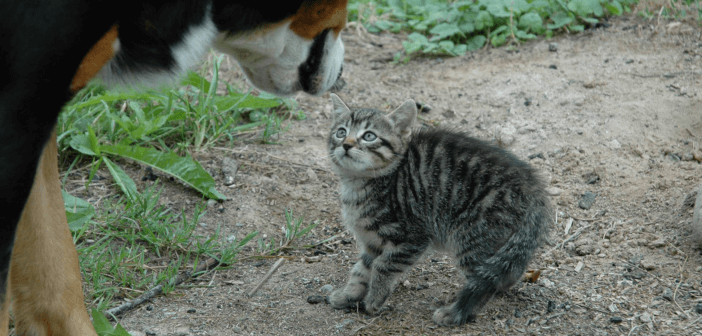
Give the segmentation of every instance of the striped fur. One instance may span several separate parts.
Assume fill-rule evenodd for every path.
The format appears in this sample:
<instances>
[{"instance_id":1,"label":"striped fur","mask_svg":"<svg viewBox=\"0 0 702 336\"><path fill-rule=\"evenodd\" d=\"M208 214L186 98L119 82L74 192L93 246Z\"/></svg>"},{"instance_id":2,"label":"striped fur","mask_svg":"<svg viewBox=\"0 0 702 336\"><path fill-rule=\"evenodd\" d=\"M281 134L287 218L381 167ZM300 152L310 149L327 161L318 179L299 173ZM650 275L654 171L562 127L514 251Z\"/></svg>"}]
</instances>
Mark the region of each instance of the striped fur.
<instances>
[{"instance_id":1,"label":"striped fur","mask_svg":"<svg viewBox=\"0 0 702 336\"><path fill-rule=\"evenodd\" d=\"M411 268L430 247L450 254L467 280L454 303L438 309L432 317L436 324L449 326L458 325L474 320L478 311L497 291L506 290L521 277L535 251L543 242L552 222L550 202L544 190L544 184L533 168L510 153L458 132L440 129L424 130L412 134L410 130L417 113L414 101L410 100L388 115L373 109L349 108L333 93L334 118L329 139L329 149L334 170L340 175L342 214L345 226L355 235L361 250L361 258L353 268L347 286L332 293L331 302L334 309L360 305L369 313L376 313L384 304L401 274Z\"/></svg>"}]
</instances>

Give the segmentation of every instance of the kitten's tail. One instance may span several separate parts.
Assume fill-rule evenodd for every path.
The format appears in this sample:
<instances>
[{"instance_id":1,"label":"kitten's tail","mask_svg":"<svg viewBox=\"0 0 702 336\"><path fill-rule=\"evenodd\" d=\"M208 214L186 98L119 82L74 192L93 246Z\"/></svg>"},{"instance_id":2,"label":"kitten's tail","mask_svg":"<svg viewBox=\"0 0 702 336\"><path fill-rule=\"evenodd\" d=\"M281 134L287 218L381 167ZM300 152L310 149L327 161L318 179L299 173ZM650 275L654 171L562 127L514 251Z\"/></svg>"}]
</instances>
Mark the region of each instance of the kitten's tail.
<instances>
[{"instance_id":1,"label":"kitten's tail","mask_svg":"<svg viewBox=\"0 0 702 336\"><path fill-rule=\"evenodd\" d=\"M500 250L467 276L467 284L458 295L458 299L454 306L459 312L456 317L460 316L461 320L456 322L463 323L474 320L479 309L498 291L504 291L521 279L536 249L545 241L553 221L548 198L545 196L537 199L538 206L533 207L523 218L518 231L514 233Z\"/></svg>"}]
</instances>

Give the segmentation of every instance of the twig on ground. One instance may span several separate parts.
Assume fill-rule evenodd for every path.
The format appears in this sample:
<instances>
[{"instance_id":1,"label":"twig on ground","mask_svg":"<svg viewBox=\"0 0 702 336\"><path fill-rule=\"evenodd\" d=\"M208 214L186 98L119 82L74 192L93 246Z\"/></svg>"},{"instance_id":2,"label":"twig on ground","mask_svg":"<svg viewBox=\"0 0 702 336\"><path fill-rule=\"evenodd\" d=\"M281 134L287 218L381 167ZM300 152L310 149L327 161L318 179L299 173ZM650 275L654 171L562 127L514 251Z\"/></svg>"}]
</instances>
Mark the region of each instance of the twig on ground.
<instances>
[{"instance_id":1,"label":"twig on ground","mask_svg":"<svg viewBox=\"0 0 702 336\"><path fill-rule=\"evenodd\" d=\"M695 324L702 319L702 317L699 317L699 318L689 324L682 329L686 329L690 327Z\"/></svg>"},{"instance_id":2,"label":"twig on ground","mask_svg":"<svg viewBox=\"0 0 702 336\"><path fill-rule=\"evenodd\" d=\"M634 330L644 325L642 324L643 325L634 326L630 331L627 336L630 336Z\"/></svg>"},{"instance_id":3,"label":"twig on ground","mask_svg":"<svg viewBox=\"0 0 702 336\"><path fill-rule=\"evenodd\" d=\"M271 268L269 271L254 289L250 292L249 292L248 296L251 297L266 283L282 264L285 260L285 258L280 258Z\"/></svg>"},{"instance_id":4,"label":"twig on ground","mask_svg":"<svg viewBox=\"0 0 702 336\"><path fill-rule=\"evenodd\" d=\"M159 285L145 292L137 298L112 309L106 310L105 315L109 318L115 318L115 316L119 315L136 307L146 301L162 293L163 289L162 285ZM205 271L219 263L218 259L210 258L200 264L193 273L187 271L169 279L169 282L176 286L191 278L195 273L197 275L202 272Z\"/></svg>"},{"instance_id":5,"label":"twig on ground","mask_svg":"<svg viewBox=\"0 0 702 336\"><path fill-rule=\"evenodd\" d=\"M550 250L548 251L551 252L559 248L561 248L567 243L576 238L586 229L590 227L590 225L586 225L578 229L574 234L570 236L560 243L559 243Z\"/></svg>"}]
</instances>

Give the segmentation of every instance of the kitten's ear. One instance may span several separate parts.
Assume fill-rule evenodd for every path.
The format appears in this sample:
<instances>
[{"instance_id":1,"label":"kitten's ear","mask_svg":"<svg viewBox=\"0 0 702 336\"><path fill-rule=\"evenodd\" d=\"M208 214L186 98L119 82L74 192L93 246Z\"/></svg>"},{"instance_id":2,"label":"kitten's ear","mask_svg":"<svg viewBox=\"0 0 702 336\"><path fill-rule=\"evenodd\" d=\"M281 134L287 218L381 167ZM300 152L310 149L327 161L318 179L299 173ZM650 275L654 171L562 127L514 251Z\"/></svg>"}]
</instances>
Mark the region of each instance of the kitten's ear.
<instances>
[{"instance_id":1,"label":"kitten's ear","mask_svg":"<svg viewBox=\"0 0 702 336\"><path fill-rule=\"evenodd\" d=\"M412 125L413 125L417 115L417 109L415 101L411 99L409 99L396 109L387 116L396 128L404 132Z\"/></svg>"},{"instance_id":2,"label":"kitten's ear","mask_svg":"<svg viewBox=\"0 0 702 336\"><path fill-rule=\"evenodd\" d=\"M330 93L331 100L333 105L332 112L332 116L334 119L340 114L346 112L350 112L350 110L348 106L342 101L340 97L333 93Z\"/></svg>"}]
</instances>

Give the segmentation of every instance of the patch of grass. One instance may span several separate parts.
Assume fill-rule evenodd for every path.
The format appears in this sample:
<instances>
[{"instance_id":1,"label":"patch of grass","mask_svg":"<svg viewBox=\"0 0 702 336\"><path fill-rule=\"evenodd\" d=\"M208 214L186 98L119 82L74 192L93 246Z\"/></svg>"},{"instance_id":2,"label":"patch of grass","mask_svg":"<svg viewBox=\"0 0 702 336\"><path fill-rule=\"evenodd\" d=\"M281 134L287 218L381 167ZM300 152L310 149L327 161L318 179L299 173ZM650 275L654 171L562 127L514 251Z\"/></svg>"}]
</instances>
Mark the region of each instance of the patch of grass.
<instances>
[{"instance_id":1,"label":"patch of grass","mask_svg":"<svg viewBox=\"0 0 702 336\"><path fill-rule=\"evenodd\" d=\"M636 8L638 15L650 19L659 18L680 20L685 19L692 19L697 21L698 25L702 25L702 5L699 0L644 0L639 2Z\"/></svg>"},{"instance_id":2,"label":"patch of grass","mask_svg":"<svg viewBox=\"0 0 702 336\"><path fill-rule=\"evenodd\" d=\"M496 47L509 43L517 44L541 36L549 38L560 32L570 33L583 31L587 26L595 25L608 16L630 12L630 6L638 0L463 0L457 1L435 0L382 0L376 1L362 0L352 1L349 6L350 11L349 18L364 24L368 31L373 32L387 31L394 32L409 32L408 41L403 42L404 52L396 56L396 61L408 61L411 56L419 54L458 56L470 51L479 49L489 44Z\"/></svg>"},{"instance_id":3,"label":"patch of grass","mask_svg":"<svg viewBox=\"0 0 702 336\"><path fill-rule=\"evenodd\" d=\"M107 167L122 192L133 200L138 194L136 185L113 159L121 157L139 162L173 176L202 193L206 197L218 200L225 199L214 187L214 180L189 153L201 151L216 144L224 142L233 143L242 133L260 132L262 142L271 142L273 137L284 129L282 112L297 108L294 101L280 99L263 93L257 96L237 91L228 83L219 80L219 68L223 58L217 58L213 64L213 77L211 82L193 71L183 80L181 89L163 91L114 93L97 86L89 87L81 92L64 110L59 119L58 141L65 157L76 156L74 160L90 158L93 163L89 181L102 164ZM217 87L225 88L225 94L217 95ZM289 114L300 116L300 110Z\"/></svg>"},{"instance_id":4,"label":"patch of grass","mask_svg":"<svg viewBox=\"0 0 702 336\"><path fill-rule=\"evenodd\" d=\"M281 227L283 235L280 238L279 243L276 247L276 240L272 238L266 243L264 238L260 237L258 238L257 254L266 256L275 255L282 251L312 247L310 246L297 246L293 245L293 242L303 238L318 225L317 221L311 223L307 225L303 225L304 217L294 218L292 210L285 210L285 225Z\"/></svg>"},{"instance_id":5,"label":"patch of grass","mask_svg":"<svg viewBox=\"0 0 702 336\"><path fill-rule=\"evenodd\" d=\"M123 197L104 199L101 207L96 211L88 204L87 208L95 214L79 227L72 226L79 256L80 266L87 283L88 297L92 306L101 311L112 305L111 300L116 297L132 298L157 285L163 285L164 294L174 289L169 280L186 267L195 267L202 259L210 257L218 259L222 265L229 265L237 261L236 257L241 248L258 233L254 232L239 240L222 238L219 228L209 237L198 236L194 232L204 211L202 205L196 206L192 216L187 216L183 210L179 212L159 204L160 192L157 182L134 199ZM67 201L67 211L72 212L75 208Z\"/></svg>"}]
</instances>

